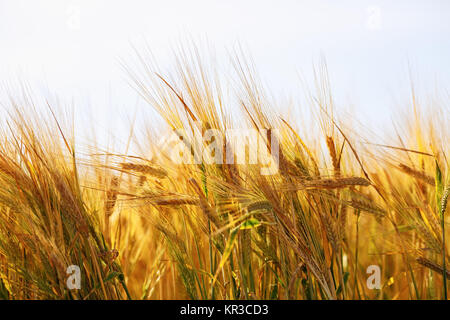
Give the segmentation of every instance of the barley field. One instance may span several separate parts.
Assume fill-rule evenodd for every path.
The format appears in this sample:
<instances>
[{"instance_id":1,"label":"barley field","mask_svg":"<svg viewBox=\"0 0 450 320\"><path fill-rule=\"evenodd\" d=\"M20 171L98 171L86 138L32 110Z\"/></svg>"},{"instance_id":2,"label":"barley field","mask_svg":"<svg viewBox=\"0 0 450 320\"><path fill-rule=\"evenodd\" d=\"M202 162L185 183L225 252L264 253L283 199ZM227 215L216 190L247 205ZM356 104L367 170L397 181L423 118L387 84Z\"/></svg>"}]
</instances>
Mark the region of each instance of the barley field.
<instances>
[{"instance_id":1,"label":"barley field","mask_svg":"<svg viewBox=\"0 0 450 320\"><path fill-rule=\"evenodd\" d=\"M422 99L416 95L413 84L404 115L391 124L391 131L381 139L365 126L336 111L326 63L314 67L315 81L307 87L307 105L286 105L274 99L259 79L252 63L241 57L233 57L235 80L231 91L222 76L199 58L194 49L180 52L173 72L166 74L159 71L143 56L139 56L140 73L124 64L124 72L134 87L161 119L157 127L150 118L144 135L138 137L131 126L127 144L133 152L123 153L101 145L94 140L80 143L68 117L51 103L40 109L26 89L11 96L9 111L1 124L0 165L0 299L222 299L227 300L292 299L297 300L322 299L447 299L448 257L448 226L450 109L445 98ZM266 162L252 161L251 147L256 142L258 153L266 153ZM185 134L182 139L169 142L161 138L182 130ZM289 115L294 108L301 108L311 121ZM257 137L245 146L244 129L256 132ZM241 163L226 161L225 156L236 156L240 147ZM196 134L205 137L205 132L214 132L214 138L196 140ZM237 131L238 139L229 139L231 130ZM226 97L231 96L235 106L229 107ZM269 172L262 170L271 166L277 170Z\"/></svg>"}]
</instances>

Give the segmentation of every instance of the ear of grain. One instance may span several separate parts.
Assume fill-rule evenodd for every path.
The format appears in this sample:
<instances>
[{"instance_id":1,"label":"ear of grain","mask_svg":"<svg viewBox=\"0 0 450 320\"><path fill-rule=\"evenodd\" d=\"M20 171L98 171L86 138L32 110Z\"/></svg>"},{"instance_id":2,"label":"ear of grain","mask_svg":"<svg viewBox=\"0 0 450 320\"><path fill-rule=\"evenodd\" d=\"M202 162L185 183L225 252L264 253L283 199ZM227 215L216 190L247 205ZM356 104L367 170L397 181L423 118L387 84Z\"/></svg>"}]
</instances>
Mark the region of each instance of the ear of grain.
<instances>
[{"instance_id":1,"label":"ear of grain","mask_svg":"<svg viewBox=\"0 0 450 320\"><path fill-rule=\"evenodd\" d=\"M441 215L444 216L445 214L448 202L450 190L450 186L447 186L443 193L441 203Z\"/></svg>"},{"instance_id":2,"label":"ear of grain","mask_svg":"<svg viewBox=\"0 0 450 320\"><path fill-rule=\"evenodd\" d=\"M140 173L144 175L148 175L153 176L159 178L163 178L167 177L168 172L164 169L159 167L147 165L132 163L120 163L121 168L124 170L132 171Z\"/></svg>"},{"instance_id":3,"label":"ear of grain","mask_svg":"<svg viewBox=\"0 0 450 320\"><path fill-rule=\"evenodd\" d=\"M403 172L415 178L428 184L432 186L435 186L435 179L431 176L427 175L425 172L414 169L408 166L403 164L399 164L399 169Z\"/></svg>"},{"instance_id":4,"label":"ear of grain","mask_svg":"<svg viewBox=\"0 0 450 320\"><path fill-rule=\"evenodd\" d=\"M387 213L386 212L385 210L377 206L373 203L359 199L355 199L354 197L349 203L350 206L356 209L367 212L373 214L377 216L383 216Z\"/></svg>"},{"instance_id":5,"label":"ear of grain","mask_svg":"<svg viewBox=\"0 0 450 320\"><path fill-rule=\"evenodd\" d=\"M366 179L361 177L342 177L344 178L321 179L319 180L307 181L304 183L306 188L329 189L336 189L348 187L353 186L369 186L370 182Z\"/></svg>"},{"instance_id":6,"label":"ear of grain","mask_svg":"<svg viewBox=\"0 0 450 320\"><path fill-rule=\"evenodd\" d=\"M339 162L335 147L335 143L334 142L333 137L329 136L326 137L326 142L330 156L331 158L335 176L339 176L340 174L340 162Z\"/></svg>"},{"instance_id":7,"label":"ear of grain","mask_svg":"<svg viewBox=\"0 0 450 320\"><path fill-rule=\"evenodd\" d=\"M443 269L441 266L434 262L428 259L423 257L420 257L416 259L417 263L418 263L427 268L441 275L443 274ZM450 276L450 271L446 269L446 273L449 278Z\"/></svg>"},{"instance_id":8,"label":"ear of grain","mask_svg":"<svg viewBox=\"0 0 450 320\"><path fill-rule=\"evenodd\" d=\"M111 181L110 187L107 192L106 199L106 206L105 212L107 217L111 216L113 212L117 199L118 194L119 180L117 177L113 177Z\"/></svg>"}]
</instances>

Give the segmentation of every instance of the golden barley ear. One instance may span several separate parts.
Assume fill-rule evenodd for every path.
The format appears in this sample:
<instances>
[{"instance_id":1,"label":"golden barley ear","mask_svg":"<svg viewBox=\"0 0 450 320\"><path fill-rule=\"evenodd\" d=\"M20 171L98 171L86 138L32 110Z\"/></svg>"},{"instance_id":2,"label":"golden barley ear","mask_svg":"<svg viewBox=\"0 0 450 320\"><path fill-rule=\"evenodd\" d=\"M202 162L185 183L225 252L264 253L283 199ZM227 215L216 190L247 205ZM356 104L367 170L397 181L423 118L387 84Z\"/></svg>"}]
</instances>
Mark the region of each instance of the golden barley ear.
<instances>
[{"instance_id":1,"label":"golden barley ear","mask_svg":"<svg viewBox=\"0 0 450 320\"><path fill-rule=\"evenodd\" d=\"M148 175L153 176L159 178L163 178L167 177L168 174L166 170L162 168L154 166L132 163L120 163L121 168L124 170L132 171L140 173L144 175Z\"/></svg>"},{"instance_id":2,"label":"golden barley ear","mask_svg":"<svg viewBox=\"0 0 450 320\"><path fill-rule=\"evenodd\" d=\"M426 174L425 172L414 169L408 166L403 164L399 164L399 169L403 172L415 178L428 184L432 186L435 186L435 181L434 177L431 176Z\"/></svg>"}]
</instances>

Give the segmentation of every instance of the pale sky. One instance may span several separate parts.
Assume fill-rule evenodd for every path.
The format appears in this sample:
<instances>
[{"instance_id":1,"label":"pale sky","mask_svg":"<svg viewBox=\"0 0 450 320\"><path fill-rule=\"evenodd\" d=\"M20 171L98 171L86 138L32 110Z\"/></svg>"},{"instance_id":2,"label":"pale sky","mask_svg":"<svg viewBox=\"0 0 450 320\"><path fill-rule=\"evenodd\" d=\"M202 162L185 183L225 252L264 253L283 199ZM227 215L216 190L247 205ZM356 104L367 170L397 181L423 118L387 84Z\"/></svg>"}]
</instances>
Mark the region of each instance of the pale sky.
<instances>
[{"instance_id":1,"label":"pale sky","mask_svg":"<svg viewBox=\"0 0 450 320\"><path fill-rule=\"evenodd\" d=\"M318 61L322 54L326 59L334 92L340 105L354 104L359 113L376 126L389 120L397 107L396 103L406 101L409 93L408 63L412 66L413 76L420 88L430 91L437 87L447 89L450 83L450 1L442 0L415 1L411 0L382 1L348 0L256 0L188 0L143 1L135 0L120 1L112 0L0 0L0 84L19 78L26 80L35 88L45 94L45 87L66 101L73 100L81 112L90 112L100 125L112 127L119 118L132 113L138 101L138 108L146 107L125 81L126 77L118 62L133 57L132 44L138 47L146 40L160 65L169 67L174 62L169 57L172 44L189 35L194 38L207 37L219 52L234 48L240 42L252 56L263 79L275 94L294 95L301 89L298 74L310 75L312 63ZM228 60L226 54L219 54L219 59Z\"/></svg>"}]
</instances>

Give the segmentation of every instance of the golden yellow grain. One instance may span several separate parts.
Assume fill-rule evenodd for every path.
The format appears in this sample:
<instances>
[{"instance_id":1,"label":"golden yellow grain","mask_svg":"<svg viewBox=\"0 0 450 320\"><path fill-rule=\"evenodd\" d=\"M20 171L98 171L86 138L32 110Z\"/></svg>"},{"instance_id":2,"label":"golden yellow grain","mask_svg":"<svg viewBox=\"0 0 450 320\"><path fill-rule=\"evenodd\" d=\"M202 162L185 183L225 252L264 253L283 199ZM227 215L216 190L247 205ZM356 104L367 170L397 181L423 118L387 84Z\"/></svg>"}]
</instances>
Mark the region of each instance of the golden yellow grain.
<instances>
[{"instance_id":1,"label":"golden yellow grain","mask_svg":"<svg viewBox=\"0 0 450 320\"><path fill-rule=\"evenodd\" d=\"M335 189L348 187L353 186L369 186L370 182L366 179L361 177L345 177L343 178L333 178L307 181L304 183L306 188L330 189Z\"/></svg>"},{"instance_id":2,"label":"golden yellow grain","mask_svg":"<svg viewBox=\"0 0 450 320\"><path fill-rule=\"evenodd\" d=\"M441 266L434 262L428 259L423 257L420 257L415 260L418 262L418 263L427 268L436 272L441 275L443 274L443 269ZM449 276L450 278L450 270L446 270L447 276Z\"/></svg>"},{"instance_id":3,"label":"golden yellow grain","mask_svg":"<svg viewBox=\"0 0 450 320\"><path fill-rule=\"evenodd\" d=\"M154 166L140 164L132 163L120 163L120 165L123 170L127 170L141 173L141 174L153 176L159 178L165 178L168 174L166 170L162 168Z\"/></svg>"},{"instance_id":4,"label":"golden yellow grain","mask_svg":"<svg viewBox=\"0 0 450 320\"><path fill-rule=\"evenodd\" d=\"M403 164L399 164L399 169L403 172L411 176L428 184L434 186L435 184L435 179L431 176L427 175L424 171L420 171Z\"/></svg>"}]
</instances>

